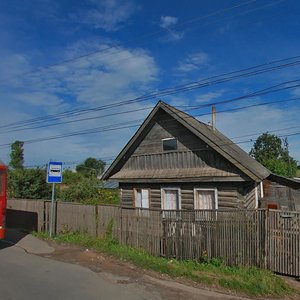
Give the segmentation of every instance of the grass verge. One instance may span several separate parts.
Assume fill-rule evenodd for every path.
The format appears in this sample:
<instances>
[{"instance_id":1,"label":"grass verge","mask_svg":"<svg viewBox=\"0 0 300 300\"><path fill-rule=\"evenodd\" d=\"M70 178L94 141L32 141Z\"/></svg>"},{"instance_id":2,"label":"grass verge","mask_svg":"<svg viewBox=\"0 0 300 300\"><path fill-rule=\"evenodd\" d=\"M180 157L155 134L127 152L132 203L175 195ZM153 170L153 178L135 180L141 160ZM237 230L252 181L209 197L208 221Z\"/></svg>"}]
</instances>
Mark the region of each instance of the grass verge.
<instances>
[{"instance_id":1,"label":"grass verge","mask_svg":"<svg viewBox=\"0 0 300 300\"><path fill-rule=\"evenodd\" d=\"M113 256L119 259L130 262L139 267L150 270L166 274L172 277L182 277L211 286L221 287L233 291L254 297L265 296L275 296L280 297L288 295L300 295L300 292L290 287L280 278L271 272L253 267L243 267L239 266L231 267L224 265L220 259L213 259L208 262L202 263L195 261L182 261L151 256L146 251L118 244L117 242L108 236L100 239L89 236L85 234L67 232L54 237L53 240L59 243L66 243L83 246L87 248L96 250ZM38 238L48 239L47 234L41 233L34 233Z\"/></svg>"}]
</instances>

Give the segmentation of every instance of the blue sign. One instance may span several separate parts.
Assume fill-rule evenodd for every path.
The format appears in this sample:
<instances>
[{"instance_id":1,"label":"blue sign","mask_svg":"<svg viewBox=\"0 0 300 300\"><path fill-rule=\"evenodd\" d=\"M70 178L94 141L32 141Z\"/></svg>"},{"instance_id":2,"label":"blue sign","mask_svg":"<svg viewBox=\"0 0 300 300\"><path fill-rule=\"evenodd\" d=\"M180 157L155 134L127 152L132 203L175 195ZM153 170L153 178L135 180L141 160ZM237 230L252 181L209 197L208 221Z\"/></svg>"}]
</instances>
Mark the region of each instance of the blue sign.
<instances>
[{"instance_id":1,"label":"blue sign","mask_svg":"<svg viewBox=\"0 0 300 300\"><path fill-rule=\"evenodd\" d=\"M49 162L48 166L47 175L47 183L61 183L62 181L62 162Z\"/></svg>"}]
</instances>

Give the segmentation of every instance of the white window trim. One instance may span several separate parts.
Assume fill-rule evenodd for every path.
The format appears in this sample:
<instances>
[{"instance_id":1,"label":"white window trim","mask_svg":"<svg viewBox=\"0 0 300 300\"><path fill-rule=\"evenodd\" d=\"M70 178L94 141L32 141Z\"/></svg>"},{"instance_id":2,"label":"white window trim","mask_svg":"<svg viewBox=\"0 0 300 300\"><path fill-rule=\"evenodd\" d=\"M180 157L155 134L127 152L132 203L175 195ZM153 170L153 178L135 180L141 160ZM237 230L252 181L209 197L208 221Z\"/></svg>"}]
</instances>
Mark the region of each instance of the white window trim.
<instances>
[{"instance_id":1,"label":"white window trim","mask_svg":"<svg viewBox=\"0 0 300 300\"><path fill-rule=\"evenodd\" d=\"M261 181L260 184L260 191L261 195L260 195L262 199L264 196L263 183L263 181Z\"/></svg>"},{"instance_id":2,"label":"white window trim","mask_svg":"<svg viewBox=\"0 0 300 300\"><path fill-rule=\"evenodd\" d=\"M161 209L164 210L163 205L164 200L165 202L165 190L174 190L178 191L178 198L179 196L178 203L178 210L181 210L181 188L179 187L174 187L165 186L161 187Z\"/></svg>"},{"instance_id":3,"label":"white window trim","mask_svg":"<svg viewBox=\"0 0 300 300\"><path fill-rule=\"evenodd\" d=\"M148 188L134 188L133 191L134 189L133 195L134 193L134 208L143 209L150 209L150 189ZM136 200L137 190L141 190L142 193L142 190L148 190L148 208L141 207L137 207L136 204Z\"/></svg>"},{"instance_id":4,"label":"white window trim","mask_svg":"<svg viewBox=\"0 0 300 300\"><path fill-rule=\"evenodd\" d=\"M255 209L259 208L258 207L258 185L255 184Z\"/></svg>"},{"instance_id":5,"label":"white window trim","mask_svg":"<svg viewBox=\"0 0 300 300\"><path fill-rule=\"evenodd\" d=\"M197 191L212 191L214 192L215 200L215 210L218 210L218 192L217 188L194 188L194 208L195 210L196 199L196 195Z\"/></svg>"}]
</instances>

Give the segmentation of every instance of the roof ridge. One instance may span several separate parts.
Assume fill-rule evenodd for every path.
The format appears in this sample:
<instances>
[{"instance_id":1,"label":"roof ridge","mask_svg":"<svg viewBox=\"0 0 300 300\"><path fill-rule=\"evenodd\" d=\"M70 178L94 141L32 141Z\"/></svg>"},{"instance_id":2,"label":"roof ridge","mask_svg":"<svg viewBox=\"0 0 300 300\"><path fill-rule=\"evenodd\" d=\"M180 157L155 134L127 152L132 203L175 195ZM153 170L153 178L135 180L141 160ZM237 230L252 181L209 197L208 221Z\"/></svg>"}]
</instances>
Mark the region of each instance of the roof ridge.
<instances>
[{"instance_id":1,"label":"roof ridge","mask_svg":"<svg viewBox=\"0 0 300 300\"><path fill-rule=\"evenodd\" d=\"M200 121L194 117L161 100L159 100L153 109L133 136L123 149L109 168L105 173L102 178L107 178L111 176L110 174L117 168L122 168L122 164L124 164L129 150L132 151L132 147L137 147L136 142L142 133L161 108L167 114L172 117L205 143L239 169L250 178L255 181L259 181L267 177L270 173L270 171L258 162L249 156L250 155L218 130L212 130L211 126Z\"/></svg>"}]
</instances>

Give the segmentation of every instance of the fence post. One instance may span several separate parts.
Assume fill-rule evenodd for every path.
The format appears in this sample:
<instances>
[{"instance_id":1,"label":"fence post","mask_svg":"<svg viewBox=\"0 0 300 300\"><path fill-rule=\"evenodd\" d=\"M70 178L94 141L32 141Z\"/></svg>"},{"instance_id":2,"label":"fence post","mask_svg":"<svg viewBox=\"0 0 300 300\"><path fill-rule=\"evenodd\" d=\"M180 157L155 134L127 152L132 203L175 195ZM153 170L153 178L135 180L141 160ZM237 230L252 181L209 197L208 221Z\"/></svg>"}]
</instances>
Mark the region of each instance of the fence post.
<instances>
[{"instance_id":1,"label":"fence post","mask_svg":"<svg viewBox=\"0 0 300 300\"><path fill-rule=\"evenodd\" d=\"M97 239L98 235L98 228L99 220L98 209L99 207L96 203L95 208L95 227L96 225L95 232L95 236Z\"/></svg>"},{"instance_id":2,"label":"fence post","mask_svg":"<svg viewBox=\"0 0 300 300\"><path fill-rule=\"evenodd\" d=\"M123 213L123 208L124 207L120 206L120 236L119 234L120 242L119 240L120 244L123 244L123 216L122 211Z\"/></svg>"},{"instance_id":3,"label":"fence post","mask_svg":"<svg viewBox=\"0 0 300 300\"><path fill-rule=\"evenodd\" d=\"M268 246L269 232L269 228L268 224L269 220L269 213L268 209L265 209L264 214L264 258L264 269L267 269L268 267L268 261L269 251Z\"/></svg>"},{"instance_id":4,"label":"fence post","mask_svg":"<svg viewBox=\"0 0 300 300\"><path fill-rule=\"evenodd\" d=\"M46 221L47 223L46 212L46 202L45 200L41 200L43 201L43 225L41 229L42 231L47 232L47 226Z\"/></svg>"},{"instance_id":5,"label":"fence post","mask_svg":"<svg viewBox=\"0 0 300 300\"><path fill-rule=\"evenodd\" d=\"M160 213L161 226L162 234L161 245L160 256L165 257L166 257L166 236L165 223L163 221L163 210L161 210Z\"/></svg>"}]
</instances>

